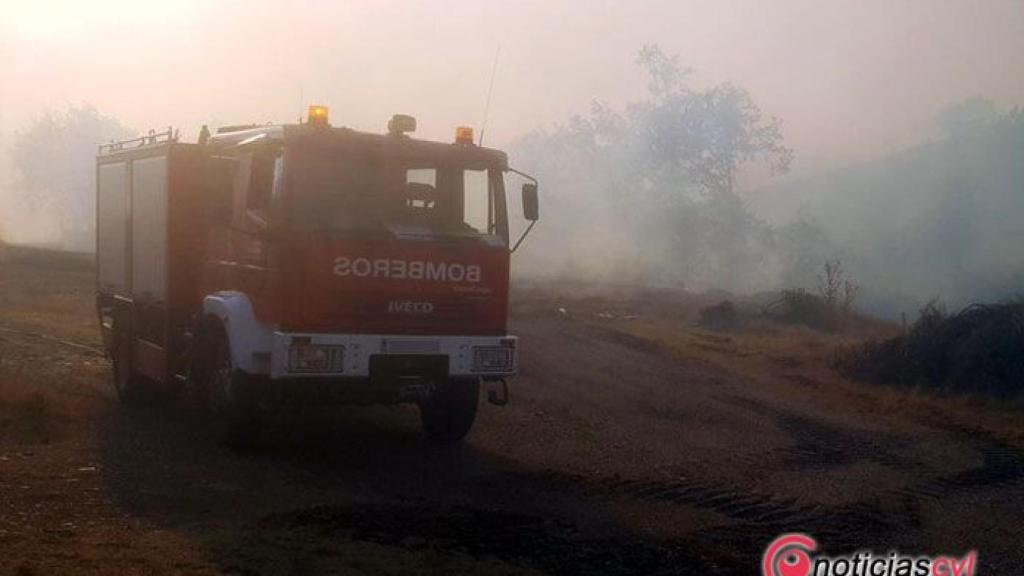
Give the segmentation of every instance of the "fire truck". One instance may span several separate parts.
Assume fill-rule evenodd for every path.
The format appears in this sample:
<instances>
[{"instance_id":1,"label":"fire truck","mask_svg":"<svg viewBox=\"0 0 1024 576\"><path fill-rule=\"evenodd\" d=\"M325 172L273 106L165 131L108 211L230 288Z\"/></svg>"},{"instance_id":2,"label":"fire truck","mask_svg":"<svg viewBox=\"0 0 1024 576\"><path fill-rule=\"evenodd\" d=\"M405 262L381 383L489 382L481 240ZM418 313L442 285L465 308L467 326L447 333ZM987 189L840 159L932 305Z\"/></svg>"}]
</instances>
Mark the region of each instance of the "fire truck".
<instances>
[{"instance_id":1,"label":"fire truck","mask_svg":"<svg viewBox=\"0 0 1024 576\"><path fill-rule=\"evenodd\" d=\"M396 114L383 135L330 126L326 107L312 106L305 123L222 127L212 134L204 127L197 142L182 142L173 130L100 146L97 157L97 309L105 347L112 361L114 386L121 400L130 403L168 389L195 400L228 442L250 442L267 413L286 405L311 403L418 404L425 435L440 442L458 442L471 430L482 386L493 404L508 402L508 378L517 373L518 339L508 333L510 257L538 219L537 180L509 166L506 153L475 144L471 128L457 127L453 143L414 139L415 118ZM505 182L522 182L522 233L511 239Z\"/></svg>"}]
</instances>

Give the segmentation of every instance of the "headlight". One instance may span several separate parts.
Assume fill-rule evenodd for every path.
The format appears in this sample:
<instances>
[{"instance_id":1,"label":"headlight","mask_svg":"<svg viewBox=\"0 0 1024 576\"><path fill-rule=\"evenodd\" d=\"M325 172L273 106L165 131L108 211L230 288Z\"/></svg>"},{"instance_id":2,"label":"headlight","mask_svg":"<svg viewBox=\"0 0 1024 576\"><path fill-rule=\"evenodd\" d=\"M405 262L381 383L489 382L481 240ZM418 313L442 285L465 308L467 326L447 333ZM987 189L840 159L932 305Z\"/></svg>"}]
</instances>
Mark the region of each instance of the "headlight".
<instances>
[{"instance_id":1,"label":"headlight","mask_svg":"<svg viewBox=\"0 0 1024 576\"><path fill-rule=\"evenodd\" d=\"M473 372L499 372L511 370L513 362L513 349L505 346L477 346L473 348Z\"/></svg>"},{"instance_id":2,"label":"headlight","mask_svg":"<svg viewBox=\"0 0 1024 576\"><path fill-rule=\"evenodd\" d=\"M288 371L295 373L339 373L343 371L343 365L344 347L309 344L293 344L289 349Z\"/></svg>"}]
</instances>

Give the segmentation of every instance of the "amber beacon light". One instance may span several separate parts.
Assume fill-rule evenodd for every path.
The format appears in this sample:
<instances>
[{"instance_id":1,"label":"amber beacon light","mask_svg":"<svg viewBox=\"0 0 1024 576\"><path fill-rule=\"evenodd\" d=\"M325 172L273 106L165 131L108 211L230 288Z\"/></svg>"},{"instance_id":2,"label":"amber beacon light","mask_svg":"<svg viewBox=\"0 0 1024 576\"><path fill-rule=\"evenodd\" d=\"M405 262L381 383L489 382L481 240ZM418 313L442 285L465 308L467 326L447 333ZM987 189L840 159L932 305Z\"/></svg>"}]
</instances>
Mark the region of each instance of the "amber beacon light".
<instances>
[{"instance_id":1,"label":"amber beacon light","mask_svg":"<svg viewBox=\"0 0 1024 576\"><path fill-rule=\"evenodd\" d=\"M326 106L318 105L311 105L308 109L308 116L307 121L309 125L328 126L328 109Z\"/></svg>"},{"instance_id":2,"label":"amber beacon light","mask_svg":"<svg viewBox=\"0 0 1024 576\"><path fill-rule=\"evenodd\" d=\"M455 129L455 143L460 144L473 144L474 138L473 129L470 127L460 126Z\"/></svg>"}]
</instances>

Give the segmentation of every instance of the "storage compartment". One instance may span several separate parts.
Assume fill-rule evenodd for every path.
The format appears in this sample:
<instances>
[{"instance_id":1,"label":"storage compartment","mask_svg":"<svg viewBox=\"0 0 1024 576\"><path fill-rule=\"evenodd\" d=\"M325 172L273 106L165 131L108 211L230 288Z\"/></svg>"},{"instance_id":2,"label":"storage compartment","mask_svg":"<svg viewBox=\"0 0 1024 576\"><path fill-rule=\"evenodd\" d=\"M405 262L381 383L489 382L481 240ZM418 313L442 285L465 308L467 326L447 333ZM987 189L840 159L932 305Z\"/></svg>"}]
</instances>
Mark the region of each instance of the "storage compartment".
<instances>
[{"instance_id":1,"label":"storage compartment","mask_svg":"<svg viewBox=\"0 0 1024 576\"><path fill-rule=\"evenodd\" d=\"M97 160L97 306L101 321L109 333L115 309L121 309L124 318L119 329L120 336L134 342L136 371L158 381L168 373L180 373L188 367L172 363L183 362L188 322L200 305L199 291L206 233L203 224L201 197L202 190L197 181L202 175L202 150L197 145L176 142L167 135L101 146ZM105 338L109 349L112 334Z\"/></svg>"},{"instance_id":2,"label":"storage compartment","mask_svg":"<svg viewBox=\"0 0 1024 576\"><path fill-rule=\"evenodd\" d=\"M124 294L129 291L128 265L129 189L128 161L99 165L97 173L97 272L100 292Z\"/></svg>"},{"instance_id":3,"label":"storage compartment","mask_svg":"<svg viewBox=\"0 0 1024 576\"><path fill-rule=\"evenodd\" d=\"M167 238L168 208L167 155L149 158L133 160L131 168L132 260L132 286L131 293L138 301L153 302L167 302Z\"/></svg>"}]
</instances>

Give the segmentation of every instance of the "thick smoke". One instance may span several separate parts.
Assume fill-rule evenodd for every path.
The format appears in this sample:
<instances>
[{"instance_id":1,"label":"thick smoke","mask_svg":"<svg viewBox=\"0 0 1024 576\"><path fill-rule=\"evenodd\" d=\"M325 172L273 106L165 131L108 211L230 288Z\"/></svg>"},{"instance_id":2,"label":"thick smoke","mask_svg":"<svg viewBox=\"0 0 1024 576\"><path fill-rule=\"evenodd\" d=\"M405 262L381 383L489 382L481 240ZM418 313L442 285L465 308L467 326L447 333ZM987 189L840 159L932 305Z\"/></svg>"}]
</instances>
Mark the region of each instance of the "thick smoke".
<instances>
[{"instance_id":1,"label":"thick smoke","mask_svg":"<svg viewBox=\"0 0 1024 576\"><path fill-rule=\"evenodd\" d=\"M539 130L520 140L513 150L517 162L535 169L544 186L545 221L521 257L520 272L532 275L614 283L675 285L697 290L715 288L743 292L799 287L813 289L826 261L837 259L861 289L861 308L892 318L915 311L935 298L951 306L1006 298L1024 291L1024 233L1018 217L1024 212L1024 161L1024 113L1016 110L1001 114L992 103L978 97L947 108L936 114L934 136L927 142L876 160L791 180L740 197L733 187L738 170L748 161L764 160L777 172L785 169L791 157L776 122L764 119L746 91L728 84L699 91L686 84L687 73L653 47L638 59L652 78L648 97L619 111L596 103L589 112L548 130Z\"/></svg>"},{"instance_id":2,"label":"thick smoke","mask_svg":"<svg viewBox=\"0 0 1024 576\"><path fill-rule=\"evenodd\" d=\"M976 98L948 107L936 116L936 135L931 141L874 161L779 185L754 196L758 210L777 222L789 221L797 204L827 250L844 260L846 270L864 286L863 304L872 311L891 317L914 312L928 300L937 299L955 308L976 301L993 301L1024 293L1024 230L1019 217L1024 213L1024 114L1019 110L1000 113L992 103Z\"/></svg>"},{"instance_id":3,"label":"thick smoke","mask_svg":"<svg viewBox=\"0 0 1024 576\"><path fill-rule=\"evenodd\" d=\"M771 230L751 213L735 190L736 171L745 163L762 159L775 171L787 170L793 152L784 145L778 121L764 118L747 91L729 83L698 90L687 83L689 72L655 46L643 49L637 60L651 79L647 97L619 111L595 102L590 112L551 129L536 131L515 144L513 154L519 163L536 171L545 188L544 219L552 224L542 227L523 256L522 271L536 275L636 284L664 284L749 290L765 285L774 266L767 263L764 244L771 241Z\"/></svg>"}]
</instances>

